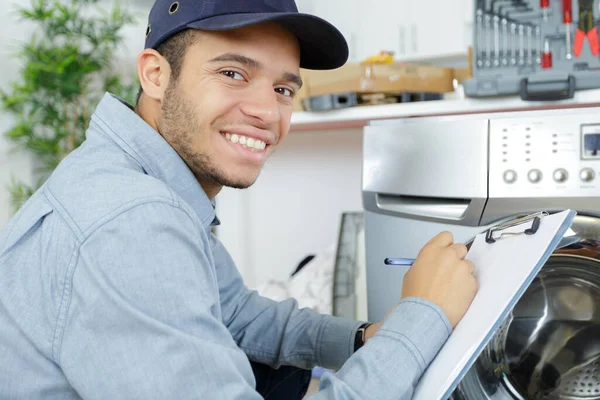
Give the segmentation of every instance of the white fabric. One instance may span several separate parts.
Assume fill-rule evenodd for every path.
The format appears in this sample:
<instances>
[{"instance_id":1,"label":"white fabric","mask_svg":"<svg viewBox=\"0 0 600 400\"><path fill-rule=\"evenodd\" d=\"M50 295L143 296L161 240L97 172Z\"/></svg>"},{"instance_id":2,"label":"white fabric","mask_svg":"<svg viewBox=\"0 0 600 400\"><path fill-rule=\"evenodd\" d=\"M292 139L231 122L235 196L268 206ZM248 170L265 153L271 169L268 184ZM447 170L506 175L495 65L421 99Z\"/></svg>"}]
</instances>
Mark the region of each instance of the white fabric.
<instances>
[{"instance_id":1,"label":"white fabric","mask_svg":"<svg viewBox=\"0 0 600 400\"><path fill-rule=\"evenodd\" d=\"M278 301L284 300L290 298L295 298L301 308L310 308L318 312L331 315L332 314L333 284L333 279L335 264L336 246L332 245L322 253L318 254L310 261L297 273L287 281L269 280L260 285L256 290L263 296Z\"/></svg>"}]
</instances>

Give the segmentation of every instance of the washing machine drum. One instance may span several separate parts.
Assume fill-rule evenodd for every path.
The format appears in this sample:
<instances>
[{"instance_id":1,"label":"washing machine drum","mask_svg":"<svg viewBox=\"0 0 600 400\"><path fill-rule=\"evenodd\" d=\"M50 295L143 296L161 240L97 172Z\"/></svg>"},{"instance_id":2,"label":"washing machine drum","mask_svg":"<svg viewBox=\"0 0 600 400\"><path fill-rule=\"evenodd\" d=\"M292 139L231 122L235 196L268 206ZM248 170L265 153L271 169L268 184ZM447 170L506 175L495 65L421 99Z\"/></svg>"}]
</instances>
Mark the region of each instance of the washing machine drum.
<instances>
[{"instance_id":1,"label":"washing machine drum","mask_svg":"<svg viewBox=\"0 0 600 400\"><path fill-rule=\"evenodd\" d=\"M456 400L505 399L535 400L550 399L600 399L600 219L577 215L571 228L576 234L578 241L569 246L555 251L520 299L456 389L451 398Z\"/></svg>"}]
</instances>

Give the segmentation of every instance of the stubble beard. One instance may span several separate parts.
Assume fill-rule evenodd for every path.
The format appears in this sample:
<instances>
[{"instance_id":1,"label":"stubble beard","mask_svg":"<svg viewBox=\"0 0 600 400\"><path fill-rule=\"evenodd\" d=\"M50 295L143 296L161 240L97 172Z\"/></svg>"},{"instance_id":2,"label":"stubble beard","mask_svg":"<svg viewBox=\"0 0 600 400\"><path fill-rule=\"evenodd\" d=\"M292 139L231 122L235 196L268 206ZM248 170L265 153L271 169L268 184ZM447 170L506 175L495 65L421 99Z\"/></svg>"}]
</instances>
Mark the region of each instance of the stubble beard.
<instances>
[{"instance_id":1,"label":"stubble beard","mask_svg":"<svg viewBox=\"0 0 600 400\"><path fill-rule=\"evenodd\" d=\"M202 132L199 126L196 111L188 105L181 95L176 82L171 81L166 91L162 109L162 115L163 121L160 133L170 144L188 166L199 182L207 182L237 189L245 189L251 186L254 182L246 182L227 176L224 170L225 168L217 163L210 154L201 150L194 151L192 147L193 135L213 134L209 132Z\"/></svg>"}]
</instances>

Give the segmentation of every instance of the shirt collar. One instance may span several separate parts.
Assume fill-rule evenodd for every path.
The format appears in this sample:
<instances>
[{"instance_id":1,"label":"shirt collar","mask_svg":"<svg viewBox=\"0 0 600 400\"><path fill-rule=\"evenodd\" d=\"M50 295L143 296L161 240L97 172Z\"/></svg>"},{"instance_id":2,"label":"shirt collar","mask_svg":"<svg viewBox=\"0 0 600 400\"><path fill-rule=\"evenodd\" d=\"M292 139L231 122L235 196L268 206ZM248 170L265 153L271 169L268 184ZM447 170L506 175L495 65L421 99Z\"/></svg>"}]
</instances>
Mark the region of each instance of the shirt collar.
<instances>
[{"instance_id":1,"label":"shirt collar","mask_svg":"<svg viewBox=\"0 0 600 400\"><path fill-rule=\"evenodd\" d=\"M210 200L185 162L163 137L137 114L132 107L123 100L112 94L106 93L93 114L92 120L97 119L101 120L104 133L124 151L139 163L147 174L163 181L194 209L205 228L220 224L215 212L215 205L214 200Z\"/></svg>"}]
</instances>

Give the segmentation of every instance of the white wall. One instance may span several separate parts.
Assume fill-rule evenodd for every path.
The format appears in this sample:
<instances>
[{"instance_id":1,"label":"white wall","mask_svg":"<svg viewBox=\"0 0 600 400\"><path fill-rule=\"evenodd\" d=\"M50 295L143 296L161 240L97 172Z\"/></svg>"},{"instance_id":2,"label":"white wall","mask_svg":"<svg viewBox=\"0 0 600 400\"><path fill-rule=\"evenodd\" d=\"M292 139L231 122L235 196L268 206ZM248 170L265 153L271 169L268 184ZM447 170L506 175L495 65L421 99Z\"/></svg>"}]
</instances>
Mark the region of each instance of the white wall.
<instances>
[{"instance_id":1,"label":"white wall","mask_svg":"<svg viewBox=\"0 0 600 400\"><path fill-rule=\"evenodd\" d=\"M217 197L217 209L221 224L217 234L229 249L248 286L255 287L269 279L285 280L304 257L311 253L319 253L336 243L342 211L362 211L361 188L362 132L359 128L326 132L293 132L284 141L281 148L271 157L257 181L251 188L244 190L224 189Z\"/></svg>"}]
</instances>

